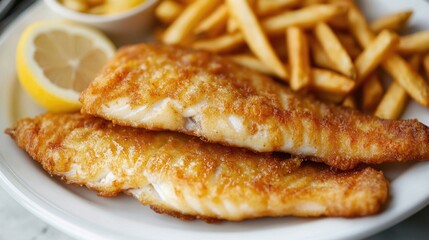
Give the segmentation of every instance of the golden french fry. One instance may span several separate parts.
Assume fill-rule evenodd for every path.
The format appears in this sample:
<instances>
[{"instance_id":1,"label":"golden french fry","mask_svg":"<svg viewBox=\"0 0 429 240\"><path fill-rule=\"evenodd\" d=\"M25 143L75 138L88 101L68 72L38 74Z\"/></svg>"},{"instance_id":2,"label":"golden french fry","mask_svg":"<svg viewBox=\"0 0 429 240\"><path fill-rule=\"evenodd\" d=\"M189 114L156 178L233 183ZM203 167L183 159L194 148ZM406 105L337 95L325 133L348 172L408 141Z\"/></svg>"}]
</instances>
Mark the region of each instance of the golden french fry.
<instances>
[{"instance_id":1,"label":"golden french fry","mask_svg":"<svg viewBox=\"0 0 429 240\"><path fill-rule=\"evenodd\" d=\"M305 88L309 86L311 82L311 73L309 57L309 52L308 43L305 34L301 28L297 27L290 27L286 29L286 41L289 57L289 61L291 74L290 81L290 87L294 90L299 90Z\"/></svg>"},{"instance_id":2,"label":"golden french fry","mask_svg":"<svg viewBox=\"0 0 429 240\"><path fill-rule=\"evenodd\" d=\"M344 5L330 4L324 4L320 5L316 5L282 13L271 17L266 18L261 24L264 30L269 34L278 34L283 33L285 28L292 26L302 27L307 28L312 27L317 23L326 21L335 16L344 13L348 9Z\"/></svg>"},{"instance_id":3,"label":"golden french fry","mask_svg":"<svg viewBox=\"0 0 429 240\"><path fill-rule=\"evenodd\" d=\"M268 68L264 63L254 56L250 54L238 54L236 55L231 55L227 57L237 64L238 64L265 74L270 75L275 75L275 73L271 70L273 69Z\"/></svg>"},{"instance_id":4,"label":"golden french fry","mask_svg":"<svg viewBox=\"0 0 429 240\"><path fill-rule=\"evenodd\" d=\"M424 106L429 106L429 84L415 71L410 67L408 63L397 54L393 54L384 60L382 64L383 68L387 71L398 84L402 86L413 99L418 103ZM364 47L368 46L373 41L375 37L362 14L357 8L353 6L349 8L349 18L350 28L353 34L360 44Z\"/></svg>"},{"instance_id":5,"label":"golden french fry","mask_svg":"<svg viewBox=\"0 0 429 240\"><path fill-rule=\"evenodd\" d=\"M373 32L378 33L384 30L400 31L407 23L411 16L412 16L413 12L412 10L404 10L406 11L397 12L384 16L381 17L377 19L370 23L370 28L371 28Z\"/></svg>"},{"instance_id":6,"label":"golden french fry","mask_svg":"<svg viewBox=\"0 0 429 240\"><path fill-rule=\"evenodd\" d=\"M155 12L155 16L162 22L166 24L168 24L172 22L182 13L183 9L183 7L178 3L172 0L167 0L163 1L156 7Z\"/></svg>"},{"instance_id":7,"label":"golden french fry","mask_svg":"<svg viewBox=\"0 0 429 240\"><path fill-rule=\"evenodd\" d=\"M408 96L406 92L398 83L392 82L382 100L375 111L374 115L380 118L389 119L398 119L401 115L406 105L408 100Z\"/></svg>"},{"instance_id":8,"label":"golden french fry","mask_svg":"<svg viewBox=\"0 0 429 240\"><path fill-rule=\"evenodd\" d=\"M424 56L423 61L423 66L426 73L427 78L429 79L429 53L428 53Z\"/></svg>"},{"instance_id":9,"label":"golden french fry","mask_svg":"<svg viewBox=\"0 0 429 240\"><path fill-rule=\"evenodd\" d=\"M363 83L362 90L362 95L361 99L362 101L361 106L362 104L362 110L366 112L371 112L376 108L383 96L384 92L383 86L381 82L381 81L376 73L372 74L374 75L369 76L369 78Z\"/></svg>"},{"instance_id":10,"label":"golden french fry","mask_svg":"<svg viewBox=\"0 0 429 240\"><path fill-rule=\"evenodd\" d=\"M276 75L285 80L287 76L286 70L278 57L274 51L260 25L249 4L246 0L227 0L226 2L230 13L236 20L245 39L249 47L256 56L276 73Z\"/></svg>"},{"instance_id":11,"label":"golden french fry","mask_svg":"<svg viewBox=\"0 0 429 240\"><path fill-rule=\"evenodd\" d=\"M351 5L349 7L348 16L350 28L351 32L360 45L363 48L367 46L375 39L375 35L374 34L370 28L365 18L362 14L355 6Z\"/></svg>"},{"instance_id":12,"label":"golden french fry","mask_svg":"<svg viewBox=\"0 0 429 240\"><path fill-rule=\"evenodd\" d=\"M196 49L206 50L209 51L219 53L223 53L228 52L237 48L243 45L244 41L244 38L242 34L238 32L238 33L231 34L227 34L214 38L194 41L191 46Z\"/></svg>"},{"instance_id":13,"label":"golden french fry","mask_svg":"<svg viewBox=\"0 0 429 240\"><path fill-rule=\"evenodd\" d=\"M408 101L408 95L405 89L395 82L392 82L387 91L376 110L375 116L382 118L389 119L398 119L404 111ZM410 66L413 70L418 71L421 63L422 59L420 55L414 55L410 61Z\"/></svg>"},{"instance_id":14,"label":"golden french fry","mask_svg":"<svg viewBox=\"0 0 429 240\"><path fill-rule=\"evenodd\" d=\"M285 8L294 7L298 5L302 1L300 0L258 0L257 2L257 6L256 8L258 16L266 16L277 12Z\"/></svg>"},{"instance_id":15,"label":"golden french fry","mask_svg":"<svg viewBox=\"0 0 429 240\"><path fill-rule=\"evenodd\" d=\"M355 63L358 78L357 79L357 85L359 85L363 80L367 78L369 74L375 70L381 63L383 59L395 49L398 43L398 37L395 33L385 30L380 33L372 43L368 45L362 53L356 58Z\"/></svg>"},{"instance_id":16,"label":"golden french fry","mask_svg":"<svg viewBox=\"0 0 429 240\"><path fill-rule=\"evenodd\" d=\"M415 101L424 106L429 107L429 85L417 72L413 70L407 62L398 55L394 54L396 55L392 55L383 61L383 66L385 70L391 74L394 80L407 91L407 92Z\"/></svg>"},{"instance_id":17,"label":"golden french fry","mask_svg":"<svg viewBox=\"0 0 429 240\"><path fill-rule=\"evenodd\" d=\"M351 108L356 109L357 107L356 99L353 95L349 95L343 100L342 105L342 106Z\"/></svg>"},{"instance_id":18,"label":"golden french fry","mask_svg":"<svg viewBox=\"0 0 429 240\"><path fill-rule=\"evenodd\" d=\"M399 52L405 54L409 54L420 53L429 51L429 30L425 31L423 31L401 37L398 49Z\"/></svg>"},{"instance_id":19,"label":"golden french fry","mask_svg":"<svg viewBox=\"0 0 429 240\"><path fill-rule=\"evenodd\" d=\"M339 40L348 53L352 59L355 59L360 53L361 55L362 50L356 41L351 35L339 32L336 33L336 34Z\"/></svg>"},{"instance_id":20,"label":"golden french fry","mask_svg":"<svg viewBox=\"0 0 429 240\"><path fill-rule=\"evenodd\" d=\"M344 95L350 92L353 88L355 84L353 80L342 75L329 70L322 69L316 68L312 68L312 80L311 84L314 89L322 91L322 92L339 94L340 95ZM293 68L291 63L291 70L293 73ZM291 82L292 84L293 75L291 77Z\"/></svg>"},{"instance_id":21,"label":"golden french fry","mask_svg":"<svg viewBox=\"0 0 429 240\"><path fill-rule=\"evenodd\" d=\"M234 18L230 16L227 21L227 32L232 33L236 32L240 29L239 28L237 21Z\"/></svg>"},{"instance_id":22,"label":"golden french fry","mask_svg":"<svg viewBox=\"0 0 429 240\"><path fill-rule=\"evenodd\" d=\"M202 35L213 36L217 35L225 26L227 22L228 18L228 10L225 4L222 4L205 19L195 28L194 33L198 35Z\"/></svg>"},{"instance_id":23,"label":"golden french fry","mask_svg":"<svg viewBox=\"0 0 429 240\"><path fill-rule=\"evenodd\" d=\"M204 17L208 15L218 6L221 1L219 0L199 0L193 2L184 9L182 13L167 29L163 37L163 42L169 44L180 44L184 42L186 38L200 22Z\"/></svg>"},{"instance_id":24,"label":"golden french fry","mask_svg":"<svg viewBox=\"0 0 429 240\"><path fill-rule=\"evenodd\" d=\"M331 28L325 23L320 23L315 26L314 32L317 39L321 45L324 51L333 64L336 70L353 79L355 79L356 75L356 71L352 61L346 50L344 48Z\"/></svg>"},{"instance_id":25,"label":"golden french fry","mask_svg":"<svg viewBox=\"0 0 429 240\"><path fill-rule=\"evenodd\" d=\"M333 64L324 51L322 47L318 41L314 38L310 37L309 39L309 43L311 51L312 58L313 62L316 66L325 68L333 70L335 70L335 67L333 67Z\"/></svg>"}]
</instances>

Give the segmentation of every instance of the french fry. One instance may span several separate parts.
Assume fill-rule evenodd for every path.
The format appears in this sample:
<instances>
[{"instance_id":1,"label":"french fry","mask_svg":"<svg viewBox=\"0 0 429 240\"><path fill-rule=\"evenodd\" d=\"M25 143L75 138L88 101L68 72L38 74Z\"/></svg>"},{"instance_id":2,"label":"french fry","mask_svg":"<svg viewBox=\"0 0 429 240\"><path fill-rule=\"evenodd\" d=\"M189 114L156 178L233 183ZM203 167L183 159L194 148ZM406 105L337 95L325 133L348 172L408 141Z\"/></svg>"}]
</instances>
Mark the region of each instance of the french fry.
<instances>
[{"instance_id":1,"label":"french fry","mask_svg":"<svg viewBox=\"0 0 429 240\"><path fill-rule=\"evenodd\" d=\"M404 111L407 104L409 98L407 93L405 89L395 82L392 82L387 91L385 95L381 101L375 112L375 116L386 119L398 119ZM420 55L414 55L410 61L410 66L413 70L418 71L422 59Z\"/></svg>"},{"instance_id":2,"label":"french fry","mask_svg":"<svg viewBox=\"0 0 429 240\"><path fill-rule=\"evenodd\" d=\"M349 25L348 24L348 16L346 11L345 13L338 15L335 16L327 21L327 22L332 28L342 30L348 30Z\"/></svg>"},{"instance_id":3,"label":"french fry","mask_svg":"<svg viewBox=\"0 0 429 240\"><path fill-rule=\"evenodd\" d=\"M282 33L287 27L294 26L307 28L312 27L317 23L326 21L335 16L344 13L348 9L344 5L330 4L323 4L302 8L297 10L289 11L264 19L261 24L264 30L269 34L278 34Z\"/></svg>"},{"instance_id":4,"label":"french fry","mask_svg":"<svg viewBox=\"0 0 429 240\"><path fill-rule=\"evenodd\" d=\"M425 71L427 79L429 79L429 53L428 53L424 56L423 61L423 67Z\"/></svg>"},{"instance_id":5,"label":"french fry","mask_svg":"<svg viewBox=\"0 0 429 240\"><path fill-rule=\"evenodd\" d=\"M410 67L408 63L397 54L394 54L383 61L382 66L392 77L397 83L401 85L416 102L427 107L429 106L429 84L416 72ZM368 46L373 41L375 37L366 20L356 7L349 7L349 18L350 28L353 34L360 44L364 47Z\"/></svg>"},{"instance_id":6,"label":"french fry","mask_svg":"<svg viewBox=\"0 0 429 240\"><path fill-rule=\"evenodd\" d=\"M194 33L198 35L213 36L217 35L217 34L223 30L225 26L228 19L228 11L226 5L222 4L205 19L195 28Z\"/></svg>"},{"instance_id":7,"label":"french fry","mask_svg":"<svg viewBox=\"0 0 429 240\"><path fill-rule=\"evenodd\" d=\"M229 52L243 45L244 41L244 38L242 34L238 32L238 33L231 34L227 34L214 38L194 41L191 46L196 49L206 50L209 51L219 53Z\"/></svg>"},{"instance_id":8,"label":"french fry","mask_svg":"<svg viewBox=\"0 0 429 240\"><path fill-rule=\"evenodd\" d=\"M424 52L429 51L429 30L425 31L423 31L400 37L400 42L398 47L398 51L403 54L411 54Z\"/></svg>"},{"instance_id":9,"label":"french fry","mask_svg":"<svg viewBox=\"0 0 429 240\"><path fill-rule=\"evenodd\" d=\"M163 37L163 42L169 44L183 44L186 38L200 22L204 17L210 14L221 1L219 0L199 0L193 2L184 9L182 13L167 29Z\"/></svg>"},{"instance_id":10,"label":"french fry","mask_svg":"<svg viewBox=\"0 0 429 240\"><path fill-rule=\"evenodd\" d=\"M298 5L301 1L302 0L258 0L257 2L257 6L256 8L258 16L266 16L277 12L285 8L294 7Z\"/></svg>"},{"instance_id":11,"label":"french fry","mask_svg":"<svg viewBox=\"0 0 429 240\"><path fill-rule=\"evenodd\" d=\"M239 29L238 23L237 22L234 18L230 16L227 21L227 32L230 33L234 33L238 31Z\"/></svg>"},{"instance_id":12,"label":"french fry","mask_svg":"<svg viewBox=\"0 0 429 240\"><path fill-rule=\"evenodd\" d=\"M349 95L343 100L342 105L342 106L355 109L357 108L356 98L352 95Z\"/></svg>"},{"instance_id":13,"label":"french fry","mask_svg":"<svg viewBox=\"0 0 429 240\"><path fill-rule=\"evenodd\" d=\"M290 27L286 29L286 41L289 57L289 61L291 74L290 81L290 87L294 90L299 90L305 88L309 86L311 82L311 73L309 57L309 52L308 43L305 34L301 28L295 27Z\"/></svg>"},{"instance_id":14,"label":"french fry","mask_svg":"<svg viewBox=\"0 0 429 240\"><path fill-rule=\"evenodd\" d=\"M310 37L309 39L309 43L311 51L312 58L313 62L316 66L333 70L335 70L335 68L333 65L333 64L324 51L322 47L318 41L314 38Z\"/></svg>"},{"instance_id":15,"label":"french fry","mask_svg":"<svg viewBox=\"0 0 429 240\"><path fill-rule=\"evenodd\" d=\"M261 27L249 4L246 0L227 0L226 2L230 13L236 20L245 39L249 47L256 56L276 73L276 75L285 80L287 76L286 70L278 57L274 51Z\"/></svg>"},{"instance_id":16,"label":"french fry","mask_svg":"<svg viewBox=\"0 0 429 240\"><path fill-rule=\"evenodd\" d=\"M374 115L380 118L389 119L398 119L401 115L406 105L408 100L408 96L406 91L398 84L394 82L392 82L382 100L376 110Z\"/></svg>"},{"instance_id":17,"label":"french fry","mask_svg":"<svg viewBox=\"0 0 429 240\"><path fill-rule=\"evenodd\" d=\"M268 68L264 63L254 56L250 54L238 54L236 55L231 55L227 57L237 64L238 64L265 74L270 75L275 75L275 73L271 70L273 69Z\"/></svg>"},{"instance_id":18,"label":"french fry","mask_svg":"<svg viewBox=\"0 0 429 240\"><path fill-rule=\"evenodd\" d=\"M311 84L314 89L322 91L322 92L338 94L339 95L344 95L350 92L353 88L355 84L353 80L342 75L329 70L322 69L316 68L312 68L312 80ZM293 74L291 77L291 83L292 85ZM292 63L291 65L291 71L293 71Z\"/></svg>"},{"instance_id":19,"label":"french fry","mask_svg":"<svg viewBox=\"0 0 429 240\"><path fill-rule=\"evenodd\" d=\"M374 34L370 28L365 18L362 14L355 6L351 5L350 5L349 9L348 14L349 23L351 32L360 45L360 46L364 48L370 44L375 38Z\"/></svg>"},{"instance_id":20,"label":"french fry","mask_svg":"<svg viewBox=\"0 0 429 240\"><path fill-rule=\"evenodd\" d=\"M429 84L415 71L410 67L408 63L403 60L400 56L395 54L396 55L391 56L383 61L383 66L386 71L390 73L395 81L406 90L411 97L417 102L422 105L428 107L429 105Z\"/></svg>"},{"instance_id":21,"label":"french fry","mask_svg":"<svg viewBox=\"0 0 429 240\"><path fill-rule=\"evenodd\" d=\"M360 53L361 55L362 50L356 41L351 35L339 32L336 33L336 34L339 40L348 53L352 59L355 59Z\"/></svg>"},{"instance_id":22,"label":"french fry","mask_svg":"<svg viewBox=\"0 0 429 240\"><path fill-rule=\"evenodd\" d=\"M359 85L363 80L367 78L369 74L375 70L381 63L383 59L395 49L398 43L399 38L396 34L387 30L385 30L380 33L372 43L368 45L362 53L357 57L355 61L355 65L357 72L357 85Z\"/></svg>"},{"instance_id":23,"label":"french fry","mask_svg":"<svg viewBox=\"0 0 429 240\"><path fill-rule=\"evenodd\" d=\"M333 31L326 23L320 23L316 25L314 32L317 39L320 43L326 54L333 64L337 71L342 73L350 78L355 79L356 75L356 71L352 61L346 50L343 47Z\"/></svg>"},{"instance_id":24,"label":"french fry","mask_svg":"<svg viewBox=\"0 0 429 240\"><path fill-rule=\"evenodd\" d=\"M406 25L411 16L412 16L413 12L412 10L404 10L406 11L397 12L384 16L381 17L377 19L370 23L370 27L374 33L378 33L382 31L383 30L389 30L398 32L399 31Z\"/></svg>"},{"instance_id":25,"label":"french fry","mask_svg":"<svg viewBox=\"0 0 429 240\"><path fill-rule=\"evenodd\" d=\"M363 84L362 89L361 106L363 111L367 112L371 112L376 108L380 101L383 97L384 91L381 81L376 73L373 73Z\"/></svg>"},{"instance_id":26,"label":"french fry","mask_svg":"<svg viewBox=\"0 0 429 240\"><path fill-rule=\"evenodd\" d=\"M172 23L178 16L182 13L183 9L182 5L172 0L166 0L164 1L163 1L156 7L155 12L155 16L162 22L166 24Z\"/></svg>"}]
</instances>

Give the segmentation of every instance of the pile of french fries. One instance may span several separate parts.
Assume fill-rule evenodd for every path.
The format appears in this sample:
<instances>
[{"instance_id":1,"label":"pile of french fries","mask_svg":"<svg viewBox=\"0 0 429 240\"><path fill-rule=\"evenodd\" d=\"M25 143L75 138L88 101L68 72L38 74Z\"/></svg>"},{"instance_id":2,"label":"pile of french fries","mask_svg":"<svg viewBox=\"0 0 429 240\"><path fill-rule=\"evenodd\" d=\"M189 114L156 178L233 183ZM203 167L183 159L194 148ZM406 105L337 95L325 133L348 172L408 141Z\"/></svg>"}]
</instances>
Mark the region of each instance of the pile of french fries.
<instances>
[{"instance_id":1,"label":"pile of french fries","mask_svg":"<svg viewBox=\"0 0 429 240\"><path fill-rule=\"evenodd\" d=\"M352 0L164 0L156 8L156 17L165 25L157 31L157 39L163 43L181 45L209 51L225 55L238 64L272 76L289 84L290 88L296 91L310 91L322 99L366 112L382 118L391 119L399 118L407 105L409 98L429 108L429 30L402 36L398 36L412 16L412 11L397 12L369 22ZM389 76L393 80L385 90L383 83L384 76Z\"/></svg>"}]
</instances>

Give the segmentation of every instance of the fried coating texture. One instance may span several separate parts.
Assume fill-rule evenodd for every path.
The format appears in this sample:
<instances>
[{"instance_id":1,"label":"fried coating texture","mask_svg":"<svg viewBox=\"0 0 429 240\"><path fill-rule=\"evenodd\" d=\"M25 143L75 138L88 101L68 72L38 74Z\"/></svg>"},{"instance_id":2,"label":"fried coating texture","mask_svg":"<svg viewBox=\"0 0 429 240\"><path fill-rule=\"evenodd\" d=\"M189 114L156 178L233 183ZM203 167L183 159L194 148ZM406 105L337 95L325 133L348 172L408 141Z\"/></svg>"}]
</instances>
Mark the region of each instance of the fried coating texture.
<instances>
[{"instance_id":1,"label":"fried coating texture","mask_svg":"<svg viewBox=\"0 0 429 240\"><path fill-rule=\"evenodd\" d=\"M6 131L30 156L40 163L49 174L59 176L68 183L84 185L104 196L114 196L121 192L129 193L145 205L149 205L158 212L165 213L184 219L225 220L237 221L245 219L269 216L334 216L353 217L374 214L381 210L388 197L388 183L383 173L368 167L346 172L338 172L322 164L308 162L304 163L299 159L277 154L258 154L242 149L203 142L197 138L173 132L153 132L145 130L119 126L103 119L77 113L71 114L57 114L49 113L32 119L23 119Z\"/></svg>"},{"instance_id":2,"label":"fried coating texture","mask_svg":"<svg viewBox=\"0 0 429 240\"><path fill-rule=\"evenodd\" d=\"M258 152L284 152L299 156L304 156L343 170L350 169L361 163L376 164L386 162L400 162L429 159L429 128L415 120L384 120L362 114L356 111L320 102L310 96L294 93L286 87L259 73L236 65L228 60L206 52L181 48L172 46L139 44L120 49L116 56L107 64L98 76L82 94L80 99L83 104L82 112L102 117L120 125L145 128L152 130L172 130L199 137L207 141L245 148Z\"/></svg>"}]
</instances>

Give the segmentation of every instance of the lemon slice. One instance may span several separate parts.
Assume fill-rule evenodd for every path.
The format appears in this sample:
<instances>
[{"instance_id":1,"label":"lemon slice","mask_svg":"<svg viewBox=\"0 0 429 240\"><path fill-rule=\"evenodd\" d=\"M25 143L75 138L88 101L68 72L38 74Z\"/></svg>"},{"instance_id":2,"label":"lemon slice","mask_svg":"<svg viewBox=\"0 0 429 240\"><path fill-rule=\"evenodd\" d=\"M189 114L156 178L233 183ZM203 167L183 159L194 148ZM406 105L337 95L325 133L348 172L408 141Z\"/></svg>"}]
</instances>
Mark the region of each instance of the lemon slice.
<instances>
[{"instance_id":1,"label":"lemon slice","mask_svg":"<svg viewBox=\"0 0 429 240\"><path fill-rule=\"evenodd\" d=\"M35 101L41 105L49 111L58 112L62 112L78 110L81 105L78 99L81 91L85 89L95 77L97 73L107 61L110 58L114 55L115 48L111 41L98 31L88 27L76 24L63 22L37 22L28 26L21 36L17 49L17 67L18 77L23 87Z\"/></svg>"}]
</instances>

